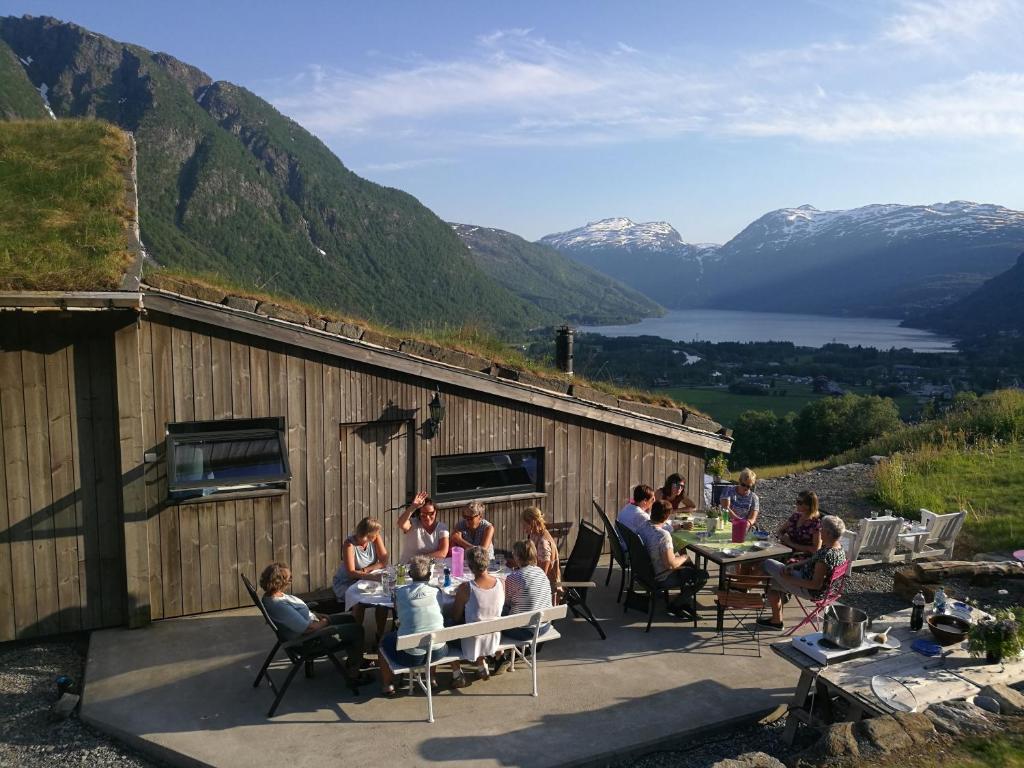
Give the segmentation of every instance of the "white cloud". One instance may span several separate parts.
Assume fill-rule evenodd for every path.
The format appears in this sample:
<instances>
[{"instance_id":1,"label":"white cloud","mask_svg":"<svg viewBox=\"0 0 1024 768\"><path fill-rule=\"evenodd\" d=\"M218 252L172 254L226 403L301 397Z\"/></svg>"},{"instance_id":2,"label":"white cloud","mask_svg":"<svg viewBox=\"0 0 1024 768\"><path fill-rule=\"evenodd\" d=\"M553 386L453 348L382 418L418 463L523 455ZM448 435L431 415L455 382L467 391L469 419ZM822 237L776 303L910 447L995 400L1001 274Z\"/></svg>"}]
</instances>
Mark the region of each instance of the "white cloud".
<instances>
[{"instance_id":1,"label":"white cloud","mask_svg":"<svg viewBox=\"0 0 1024 768\"><path fill-rule=\"evenodd\" d=\"M384 173L405 171L417 168L441 165L447 165L453 162L452 158L440 157L425 157L377 163L369 163L363 166L362 171L367 172Z\"/></svg>"},{"instance_id":2,"label":"white cloud","mask_svg":"<svg viewBox=\"0 0 1024 768\"><path fill-rule=\"evenodd\" d=\"M1024 129L1024 75L1020 63L999 73L994 65L961 71L923 67L919 76L899 57L908 45L924 46L959 35L976 36L1016 6L1009 0L940 1L932 3L911 0L887 21L880 33L861 41L810 42L806 46L747 53L724 67L689 59L682 53L655 55L618 42L605 49L553 43L527 29L504 30L479 37L473 47L452 58L391 63L388 68L363 74L314 67L288 83L287 95L273 100L276 106L321 135L349 139L400 139L429 157L367 166L367 170L385 172L438 163L438 152L451 156L462 145L566 146L664 139L691 133L751 137L787 136L817 142L935 138L1020 138ZM972 9L965 17L960 6Z\"/></svg>"},{"instance_id":3,"label":"white cloud","mask_svg":"<svg viewBox=\"0 0 1024 768\"><path fill-rule=\"evenodd\" d=\"M924 0L906 0L902 4L902 9L889 18L882 32L883 39L900 44L912 46L930 46L964 38L976 38L984 29L1016 7L1017 3L1012 0Z\"/></svg>"}]
</instances>

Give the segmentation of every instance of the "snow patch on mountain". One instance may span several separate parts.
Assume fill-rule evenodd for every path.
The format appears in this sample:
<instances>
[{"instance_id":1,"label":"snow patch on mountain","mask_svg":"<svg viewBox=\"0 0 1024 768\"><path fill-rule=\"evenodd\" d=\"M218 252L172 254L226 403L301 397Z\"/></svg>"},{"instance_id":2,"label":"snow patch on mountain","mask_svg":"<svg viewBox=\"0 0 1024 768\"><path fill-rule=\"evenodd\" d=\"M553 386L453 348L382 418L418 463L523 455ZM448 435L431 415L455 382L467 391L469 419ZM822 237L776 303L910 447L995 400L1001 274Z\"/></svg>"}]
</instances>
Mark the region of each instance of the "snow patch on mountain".
<instances>
[{"instance_id":1,"label":"snow patch on mountain","mask_svg":"<svg viewBox=\"0 0 1024 768\"><path fill-rule=\"evenodd\" d=\"M684 259L700 262L715 255L718 244L703 243L698 245L686 243L676 229L668 222L651 222L637 223L626 217L614 217L591 222L582 227L544 237L539 241L560 250L572 251L576 250L620 248L627 251L641 251L673 253Z\"/></svg>"}]
</instances>

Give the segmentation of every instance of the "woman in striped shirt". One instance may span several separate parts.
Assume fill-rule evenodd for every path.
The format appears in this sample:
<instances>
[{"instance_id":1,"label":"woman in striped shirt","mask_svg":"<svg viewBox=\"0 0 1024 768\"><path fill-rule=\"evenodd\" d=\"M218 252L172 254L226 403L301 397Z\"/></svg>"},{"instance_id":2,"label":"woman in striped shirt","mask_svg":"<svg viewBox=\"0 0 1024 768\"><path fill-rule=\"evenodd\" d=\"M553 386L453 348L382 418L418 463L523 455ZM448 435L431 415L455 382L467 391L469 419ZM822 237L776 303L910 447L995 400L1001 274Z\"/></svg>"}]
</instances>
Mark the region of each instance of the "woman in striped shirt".
<instances>
[{"instance_id":1,"label":"woman in striped shirt","mask_svg":"<svg viewBox=\"0 0 1024 768\"><path fill-rule=\"evenodd\" d=\"M512 614L532 612L552 607L551 586L547 576L537 564L537 551L532 541L526 539L513 544L514 571L505 579L505 613ZM517 628L508 630L504 634L507 638L517 640L530 640L533 636L533 628ZM541 629L542 634L551 625L545 624Z\"/></svg>"}]
</instances>

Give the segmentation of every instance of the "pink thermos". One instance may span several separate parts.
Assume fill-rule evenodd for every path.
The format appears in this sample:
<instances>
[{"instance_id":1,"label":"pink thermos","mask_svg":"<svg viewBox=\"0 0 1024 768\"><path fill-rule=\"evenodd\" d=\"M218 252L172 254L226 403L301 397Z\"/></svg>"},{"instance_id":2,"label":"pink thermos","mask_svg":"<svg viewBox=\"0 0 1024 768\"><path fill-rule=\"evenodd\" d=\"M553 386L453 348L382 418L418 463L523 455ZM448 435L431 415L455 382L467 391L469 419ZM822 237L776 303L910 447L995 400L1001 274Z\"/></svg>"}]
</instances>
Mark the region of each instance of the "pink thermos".
<instances>
[{"instance_id":1,"label":"pink thermos","mask_svg":"<svg viewBox=\"0 0 1024 768\"><path fill-rule=\"evenodd\" d=\"M745 539L748 523L746 519L738 518L732 521L732 535L731 539L733 543L742 543Z\"/></svg>"},{"instance_id":2,"label":"pink thermos","mask_svg":"<svg viewBox=\"0 0 1024 768\"><path fill-rule=\"evenodd\" d=\"M459 546L451 546L452 574L455 578L462 578L464 573L464 549Z\"/></svg>"}]
</instances>

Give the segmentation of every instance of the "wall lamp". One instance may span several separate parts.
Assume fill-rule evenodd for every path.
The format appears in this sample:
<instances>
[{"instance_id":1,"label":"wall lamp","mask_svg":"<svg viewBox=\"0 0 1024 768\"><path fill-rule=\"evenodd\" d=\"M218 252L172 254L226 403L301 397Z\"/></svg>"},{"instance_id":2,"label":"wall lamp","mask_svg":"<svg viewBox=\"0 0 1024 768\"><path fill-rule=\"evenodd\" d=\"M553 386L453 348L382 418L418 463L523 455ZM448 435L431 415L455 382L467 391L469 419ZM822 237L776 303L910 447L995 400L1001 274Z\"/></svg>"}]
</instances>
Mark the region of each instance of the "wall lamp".
<instances>
[{"instance_id":1,"label":"wall lamp","mask_svg":"<svg viewBox=\"0 0 1024 768\"><path fill-rule=\"evenodd\" d=\"M427 425L430 437L435 436L441 423L443 422L446 410L438 388L428 406L429 418Z\"/></svg>"}]
</instances>

